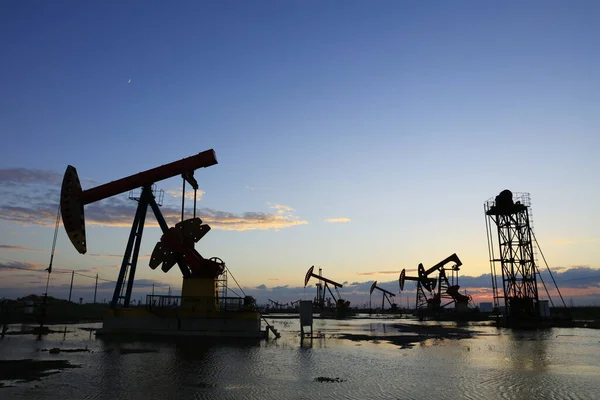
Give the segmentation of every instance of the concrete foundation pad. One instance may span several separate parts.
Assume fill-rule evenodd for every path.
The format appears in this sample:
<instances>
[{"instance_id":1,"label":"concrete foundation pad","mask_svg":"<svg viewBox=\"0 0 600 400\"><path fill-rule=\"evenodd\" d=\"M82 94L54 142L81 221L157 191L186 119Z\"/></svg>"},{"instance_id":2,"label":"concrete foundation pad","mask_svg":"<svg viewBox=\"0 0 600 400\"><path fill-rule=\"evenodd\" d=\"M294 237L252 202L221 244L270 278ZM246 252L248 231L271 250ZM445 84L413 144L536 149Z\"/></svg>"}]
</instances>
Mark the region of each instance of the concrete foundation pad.
<instances>
[{"instance_id":1,"label":"concrete foundation pad","mask_svg":"<svg viewBox=\"0 0 600 400\"><path fill-rule=\"evenodd\" d=\"M151 315L141 315L139 316L108 316L104 318L103 325L96 333L97 335L130 334L149 336L183 336L243 338L267 338L267 330L261 330L260 318L238 318L234 316L223 318L191 317L162 317Z\"/></svg>"}]
</instances>

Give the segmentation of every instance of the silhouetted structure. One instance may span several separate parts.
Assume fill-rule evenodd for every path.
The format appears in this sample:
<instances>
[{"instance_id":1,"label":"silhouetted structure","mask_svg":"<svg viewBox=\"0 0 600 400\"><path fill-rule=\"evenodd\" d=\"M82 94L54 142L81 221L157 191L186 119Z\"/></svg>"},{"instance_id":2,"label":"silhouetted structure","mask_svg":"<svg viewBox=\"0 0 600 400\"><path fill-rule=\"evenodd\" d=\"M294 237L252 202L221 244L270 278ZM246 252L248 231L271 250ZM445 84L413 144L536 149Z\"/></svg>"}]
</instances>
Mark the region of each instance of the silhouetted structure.
<instances>
[{"instance_id":1,"label":"silhouetted structure","mask_svg":"<svg viewBox=\"0 0 600 400\"><path fill-rule=\"evenodd\" d=\"M455 253L426 270L421 262L418 267L418 277L406 276L406 270L404 269L400 272L399 283L400 291L404 290L405 281L415 281L417 286L415 313L419 314L426 310L437 312L453 304L456 311L463 311L467 309L468 305L471 300L470 296L459 294L458 275L462 262ZM451 271L451 280L448 281L447 270ZM438 273L437 279L429 276L436 272ZM444 267L451 262L456 263L449 268Z\"/></svg>"},{"instance_id":2,"label":"silhouetted structure","mask_svg":"<svg viewBox=\"0 0 600 400\"><path fill-rule=\"evenodd\" d=\"M507 319L512 321L539 319L539 303L536 274L537 274L532 236L532 230L530 218L530 195L526 193L513 193L508 190L504 190L498 196L485 202L484 206L486 217L486 223L494 297L494 305L498 311L500 307L500 299L503 299ZM499 294L497 269L501 269L503 295ZM497 236L497 244L494 244L494 236ZM494 253L497 245L498 253Z\"/></svg>"},{"instance_id":3,"label":"silhouetted structure","mask_svg":"<svg viewBox=\"0 0 600 400\"><path fill-rule=\"evenodd\" d=\"M203 224L199 217L183 221L183 201L185 193L182 193L182 221L173 228L169 228L159 208L160 197L153 187L155 182L179 175L187 182L197 191L198 185L193 176L195 170L217 164L215 152L211 149L190 157L86 190L82 189L75 167L68 165L64 175L61 191L61 211L64 227L72 243L79 253L85 254L87 250L84 206L125 192L141 188L139 196L129 195L130 199L136 200L138 204L111 304L111 308L116 308L122 298L124 308L129 306L147 210L151 208L163 233L152 254L150 265L153 269L162 264L162 271L167 272L177 262L184 278L183 292L186 292L186 283L199 279L208 279L212 284L224 270L224 263L219 258L205 259L194 249L194 244L198 241L210 230L210 226ZM125 295L121 293L126 278L126 286Z\"/></svg>"},{"instance_id":4,"label":"silhouetted structure","mask_svg":"<svg viewBox=\"0 0 600 400\"><path fill-rule=\"evenodd\" d=\"M314 265L306 272L304 286L306 286L311 277L313 277L319 280L318 290L318 294L314 304L321 310L322 316L327 308L324 297L325 297L325 291L328 290L332 298L335 302L335 317L344 317L350 314L350 302L342 299L337 289L343 287L343 285L339 283L321 276L321 270L319 270L319 275L314 274ZM332 291L329 285L333 286L337 293L337 297Z\"/></svg>"},{"instance_id":5,"label":"silhouetted structure","mask_svg":"<svg viewBox=\"0 0 600 400\"><path fill-rule=\"evenodd\" d=\"M371 286L370 289L370 295L372 295L373 291L376 289L382 292L382 300L381 309L383 312L384 308L386 299L390 306L390 311L396 311L397 309L397 305L389 298L394 297L395 297L395 294L382 288L378 286L377 285L377 281L374 281Z\"/></svg>"},{"instance_id":6,"label":"silhouetted structure","mask_svg":"<svg viewBox=\"0 0 600 400\"><path fill-rule=\"evenodd\" d=\"M267 331L261 331L261 316L255 309L255 301L251 296L239 297L223 297L227 295L226 265L219 257L203 258L194 246L212 229L196 216L196 199L198 184L194 176L195 170L212 166L217 164L215 152L211 149L186 158L86 190L82 190L76 169L69 165L65 171L61 192L61 212L65 229L72 243L79 253L84 254L87 250L85 227L84 206L125 192L142 188L139 195L130 194L130 199L137 201L138 205L111 303L111 313L104 318L102 328L96 334L135 333L166 335L182 335L246 337L260 338L267 336ZM166 273L177 263L183 276L181 296L164 296L146 295L146 309L131 309L130 304L131 296L146 215L150 206L163 234L154 248L149 263L151 269L159 268ZM159 208L160 199L153 187L154 183L178 175L182 177L181 221L170 228ZM193 218L184 219L186 182L194 189ZM278 332L266 322L268 328L278 337Z\"/></svg>"}]
</instances>

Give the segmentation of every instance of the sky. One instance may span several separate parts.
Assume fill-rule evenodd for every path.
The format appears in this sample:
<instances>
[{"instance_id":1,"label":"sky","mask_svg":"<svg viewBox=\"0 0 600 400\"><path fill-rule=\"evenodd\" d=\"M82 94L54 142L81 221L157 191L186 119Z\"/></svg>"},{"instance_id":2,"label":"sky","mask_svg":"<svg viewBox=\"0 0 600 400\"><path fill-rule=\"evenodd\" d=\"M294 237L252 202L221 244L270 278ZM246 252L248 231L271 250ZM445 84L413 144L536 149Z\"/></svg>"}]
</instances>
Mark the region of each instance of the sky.
<instances>
[{"instance_id":1,"label":"sky","mask_svg":"<svg viewBox=\"0 0 600 400\"><path fill-rule=\"evenodd\" d=\"M62 176L67 165L76 166L84 190L214 148L219 164L195 172L199 185L198 215L213 228L196 246L204 257L220 256L245 291L258 297L286 301L314 297L314 287L303 289L304 275L309 266L322 267L324 276L346 284L346 295L357 303L367 301L369 284L375 279L397 292L398 272L434 264L455 252L462 259L462 286L483 302L490 293L489 263L483 203L505 189L531 194L534 229L543 253L574 302L588 305L600 300L598 204L600 72L598 45L600 6L596 1L533 1L525 2L427 1L211 1L0 1L0 130L2 156L0 162L0 298L43 292L53 239ZM136 207L125 193L86 207L88 255L78 254L60 227L49 294L65 294L74 270L75 296L91 300L96 273L103 279L102 293L111 296ZM135 296L147 294L152 287L178 292L182 277L176 268L166 274L149 268L146 263L161 233L149 212L136 279ZM156 183L166 193L162 210L171 225L179 220L182 178L176 177ZM191 216L192 201L187 200L187 217Z\"/></svg>"}]
</instances>

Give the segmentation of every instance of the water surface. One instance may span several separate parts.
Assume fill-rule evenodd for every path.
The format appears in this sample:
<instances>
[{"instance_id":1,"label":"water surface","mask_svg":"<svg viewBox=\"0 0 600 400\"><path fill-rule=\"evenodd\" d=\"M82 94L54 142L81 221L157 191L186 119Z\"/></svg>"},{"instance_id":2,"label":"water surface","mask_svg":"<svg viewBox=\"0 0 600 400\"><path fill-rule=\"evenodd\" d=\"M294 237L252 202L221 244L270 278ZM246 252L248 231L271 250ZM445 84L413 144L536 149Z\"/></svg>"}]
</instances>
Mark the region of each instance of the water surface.
<instances>
[{"instance_id":1,"label":"water surface","mask_svg":"<svg viewBox=\"0 0 600 400\"><path fill-rule=\"evenodd\" d=\"M111 341L96 339L92 330L101 324L54 325L50 328L58 332L39 338L31 335L7 335L0 342L0 359L67 360L80 368L67 369L31 382L4 382L14 386L0 388L0 398L15 399L340 399L584 399L600 399L600 331L588 329L553 329L519 332L487 326L467 326L474 336L466 339L431 338L417 343L409 349L388 342L385 337L411 332L399 332L394 324L421 324L415 320L371 318L346 320L314 320L314 339L300 342L298 321L294 319L268 319L283 334L279 340L215 342L201 338L174 342L127 340ZM376 335L378 340L348 340L337 337L344 333ZM78 352L50 354L52 348L89 350ZM19 330L21 326L11 326L11 330ZM330 378L332 382L317 378Z\"/></svg>"}]
</instances>

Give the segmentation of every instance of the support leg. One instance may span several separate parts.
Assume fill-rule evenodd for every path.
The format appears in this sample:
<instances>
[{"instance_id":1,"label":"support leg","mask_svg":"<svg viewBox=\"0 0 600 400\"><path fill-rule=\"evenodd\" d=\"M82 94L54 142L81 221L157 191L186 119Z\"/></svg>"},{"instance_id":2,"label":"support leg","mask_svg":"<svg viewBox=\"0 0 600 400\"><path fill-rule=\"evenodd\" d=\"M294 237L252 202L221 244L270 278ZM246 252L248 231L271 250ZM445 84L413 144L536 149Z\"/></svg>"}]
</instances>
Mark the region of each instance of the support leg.
<instances>
[{"instance_id":1,"label":"support leg","mask_svg":"<svg viewBox=\"0 0 600 400\"><path fill-rule=\"evenodd\" d=\"M126 248L118 278L113 295L110 307L114 309L117 307L125 276L127 270L129 265L136 235L142 214L145 215L145 210L142 210L142 202L140 198L130 234Z\"/></svg>"},{"instance_id":2,"label":"support leg","mask_svg":"<svg viewBox=\"0 0 600 400\"><path fill-rule=\"evenodd\" d=\"M124 307L129 307L137 264L144 226L148 204L148 200L152 195L150 187L144 187L139 202L140 214L135 236L135 241L130 263L129 268L129 272L127 280L127 287L124 302Z\"/></svg>"}]
</instances>

